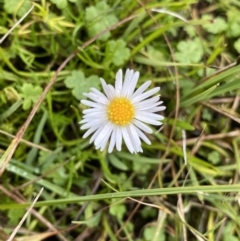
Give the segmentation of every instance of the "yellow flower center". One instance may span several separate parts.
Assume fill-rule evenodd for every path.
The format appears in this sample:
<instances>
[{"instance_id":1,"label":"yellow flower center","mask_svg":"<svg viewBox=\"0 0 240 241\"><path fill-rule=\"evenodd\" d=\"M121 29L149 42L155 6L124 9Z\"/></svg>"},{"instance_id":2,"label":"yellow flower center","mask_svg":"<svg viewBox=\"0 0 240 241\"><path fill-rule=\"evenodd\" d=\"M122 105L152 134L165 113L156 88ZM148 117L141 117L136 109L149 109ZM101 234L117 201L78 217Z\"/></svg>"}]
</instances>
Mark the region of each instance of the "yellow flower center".
<instances>
[{"instance_id":1,"label":"yellow flower center","mask_svg":"<svg viewBox=\"0 0 240 241\"><path fill-rule=\"evenodd\" d=\"M119 98L114 98L110 103L107 110L108 119L113 123L117 125L123 126L129 124L132 120L134 117L134 107L132 103L127 99L123 97L117 97Z\"/></svg>"}]
</instances>

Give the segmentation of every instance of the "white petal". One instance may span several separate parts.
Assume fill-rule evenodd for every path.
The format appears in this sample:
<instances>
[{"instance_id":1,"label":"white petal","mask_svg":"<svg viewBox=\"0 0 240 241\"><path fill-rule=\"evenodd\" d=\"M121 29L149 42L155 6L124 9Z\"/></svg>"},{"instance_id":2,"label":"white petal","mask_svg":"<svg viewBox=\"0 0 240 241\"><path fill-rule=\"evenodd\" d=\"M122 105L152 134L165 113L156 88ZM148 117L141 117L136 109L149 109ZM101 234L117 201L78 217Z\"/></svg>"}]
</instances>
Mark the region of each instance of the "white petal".
<instances>
[{"instance_id":1,"label":"white petal","mask_svg":"<svg viewBox=\"0 0 240 241\"><path fill-rule=\"evenodd\" d=\"M123 76L122 69L119 69L116 75L115 85L115 89L117 96L119 96L122 90L122 86L123 80L122 81Z\"/></svg>"},{"instance_id":2,"label":"white petal","mask_svg":"<svg viewBox=\"0 0 240 241\"><path fill-rule=\"evenodd\" d=\"M142 100L143 100L156 93L160 90L160 87L156 87L152 89L140 95L139 95L132 99L133 104L134 103L139 102Z\"/></svg>"},{"instance_id":3,"label":"white petal","mask_svg":"<svg viewBox=\"0 0 240 241\"><path fill-rule=\"evenodd\" d=\"M99 149L100 147L100 151L103 151L106 145L113 130L114 129L108 129L104 134L102 141L97 144L97 146L94 142L96 149ZM101 135L100 133L99 135Z\"/></svg>"},{"instance_id":4,"label":"white petal","mask_svg":"<svg viewBox=\"0 0 240 241\"><path fill-rule=\"evenodd\" d=\"M140 129L136 128L136 130L138 135L146 144L151 145L151 142L147 137Z\"/></svg>"},{"instance_id":5,"label":"white petal","mask_svg":"<svg viewBox=\"0 0 240 241\"><path fill-rule=\"evenodd\" d=\"M137 111L135 115L135 118L140 119L138 118L144 117L155 120L162 120L165 118L161 115L157 114L148 112L149 111Z\"/></svg>"},{"instance_id":6,"label":"white petal","mask_svg":"<svg viewBox=\"0 0 240 241\"><path fill-rule=\"evenodd\" d=\"M110 96L111 100L112 99L116 97L116 93L114 87L112 85L108 84Z\"/></svg>"},{"instance_id":7,"label":"white petal","mask_svg":"<svg viewBox=\"0 0 240 241\"><path fill-rule=\"evenodd\" d=\"M152 81L150 81L150 80L146 82L139 87L134 93L131 97L131 99L132 99L144 92L150 85Z\"/></svg>"},{"instance_id":8,"label":"white petal","mask_svg":"<svg viewBox=\"0 0 240 241\"><path fill-rule=\"evenodd\" d=\"M83 120L79 121L79 124L85 123L87 121L85 119L81 119Z\"/></svg>"},{"instance_id":9,"label":"white petal","mask_svg":"<svg viewBox=\"0 0 240 241\"><path fill-rule=\"evenodd\" d=\"M99 116L106 115L107 111L107 107L105 106L101 107L103 108L91 108L83 111L84 116L82 117L84 118L88 118L88 116L90 117L92 116L96 116L94 117Z\"/></svg>"},{"instance_id":10,"label":"white petal","mask_svg":"<svg viewBox=\"0 0 240 241\"><path fill-rule=\"evenodd\" d=\"M117 127L116 140L116 149L119 151L121 151L122 143L122 127L117 126L116 129Z\"/></svg>"},{"instance_id":11,"label":"white petal","mask_svg":"<svg viewBox=\"0 0 240 241\"><path fill-rule=\"evenodd\" d=\"M104 95L104 94L97 89L93 87L89 89L91 90L91 91L96 94L102 97L103 98L109 99Z\"/></svg>"},{"instance_id":12,"label":"white petal","mask_svg":"<svg viewBox=\"0 0 240 241\"><path fill-rule=\"evenodd\" d=\"M110 97L110 92L109 88L104 79L100 78L101 83L104 91L106 95L108 98L108 99L112 99Z\"/></svg>"},{"instance_id":13,"label":"white petal","mask_svg":"<svg viewBox=\"0 0 240 241\"><path fill-rule=\"evenodd\" d=\"M117 129L115 128L112 133L110 142L108 150L109 154L110 153L112 152L114 147L116 143L116 137Z\"/></svg>"},{"instance_id":14,"label":"white petal","mask_svg":"<svg viewBox=\"0 0 240 241\"><path fill-rule=\"evenodd\" d=\"M114 126L113 125L111 122L108 122L104 127L96 138L94 142L95 146L98 146L104 139L104 138L107 134L108 133L112 131Z\"/></svg>"},{"instance_id":15,"label":"white petal","mask_svg":"<svg viewBox=\"0 0 240 241\"><path fill-rule=\"evenodd\" d=\"M165 110L167 108L164 106L157 106L159 107L154 107L146 110L149 112L156 112Z\"/></svg>"},{"instance_id":16,"label":"white petal","mask_svg":"<svg viewBox=\"0 0 240 241\"><path fill-rule=\"evenodd\" d=\"M94 126L93 126L89 129L88 130L83 136L83 139L86 138L95 131L99 128L101 127L102 123L100 123L98 124Z\"/></svg>"},{"instance_id":17,"label":"white petal","mask_svg":"<svg viewBox=\"0 0 240 241\"><path fill-rule=\"evenodd\" d=\"M129 135L128 131L126 127L122 127L122 135L125 143L129 151L132 153L134 152L134 148L132 143L131 140L130 136Z\"/></svg>"},{"instance_id":18,"label":"white petal","mask_svg":"<svg viewBox=\"0 0 240 241\"><path fill-rule=\"evenodd\" d=\"M137 73L136 71L132 77L131 82L129 84L126 97L130 97L133 93L135 89L136 85L138 81L139 76L139 72L137 70Z\"/></svg>"},{"instance_id":19,"label":"white petal","mask_svg":"<svg viewBox=\"0 0 240 241\"><path fill-rule=\"evenodd\" d=\"M102 144L99 148L95 148L98 149L100 148L101 153L105 148L108 140L109 139L107 139L105 140L104 141Z\"/></svg>"},{"instance_id":20,"label":"white petal","mask_svg":"<svg viewBox=\"0 0 240 241\"><path fill-rule=\"evenodd\" d=\"M103 112L98 113L100 112L94 112L96 113L92 112L94 113L89 113L84 115L84 119L92 119L97 117L97 118L101 117L99 118L107 118L106 110L105 112L101 111Z\"/></svg>"},{"instance_id":21,"label":"white petal","mask_svg":"<svg viewBox=\"0 0 240 241\"><path fill-rule=\"evenodd\" d=\"M84 117L90 114L100 115L108 113L106 112L107 110L107 108L105 107L102 108L92 108L85 110L83 110Z\"/></svg>"},{"instance_id":22,"label":"white petal","mask_svg":"<svg viewBox=\"0 0 240 241\"><path fill-rule=\"evenodd\" d=\"M153 132L152 129L145 124L140 121L136 119L134 119L133 122L136 126L147 133L151 133L150 134Z\"/></svg>"},{"instance_id":23,"label":"white petal","mask_svg":"<svg viewBox=\"0 0 240 241\"><path fill-rule=\"evenodd\" d=\"M157 102L157 106L160 102L159 100L160 98L159 96L155 96L146 100L142 101L139 102L134 104L135 108L141 109L142 108L146 108L153 107L153 104L155 108L156 105L155 105Z\"/></svg>"},{"instance_id":24,"label":"white petal","mask_svg":"<svg viewBox=\"0 0 240 241\"><path fill-rule=\"evenodd\" d=\"M102 123L104 124L94 133L89 142L90 144L97 138L99 134L102 130L107 122L104 122L106 123Z\"/></svg>"},{"instance_id":25,"label":"white petal","mask_svg":"<svg viewBox=\"0 0 240 241\"><path fill-rule=\"evenodd\" d=\"M149 124L155 125L159 126L157 125L162 125L162 123L158 121L154 120L153 119L142 116L139 116L134 118L137 118L139 120Z\"/></svg>"},{"instance_id":26,"label":"white petal","mask_svg":"<svg viewBox=\"0 0 240 241\"><path fill-rule=\"evenodd\" d=\"M83 111L82 113L84 114L91 113L96 111L100 111L98 112L103 111L101 109L97 108L92 108L84 110Z\"/></svg>"},{"instance_id":27,"label":"white petal","mask_svg":"<svg viewBox=\"0 0 240 241\"><path fill-rule=\"evenodd\" d=\"M89 120L87 121L83 120L82 123L87 123L83 125L82 125L80 129L82 130L90 128L93 126L94 126L98 124L105 123L106 119L100 118L98 119L94 119L90 121Z\"/></svg>"},{"instance_id":28,"label":"white petal","mask_svg":"<svg viewBox=\"0 0 240 241\"><path fill-rule=\"evenodd\" d=\"M104 106L102 104L93 102L91 101L85 100L81 100L81 103L88 106L96 108L101 108Z\"/></svg>"},{"instance_id":29,"label":"white petal","mask_svg":"<svg viewBox=\"0 0 240 241\"><path fill-rule=\"evenodd\" d=\"M134 152L139 152L141 149L141 142L137 132L136 129L138 128L133 125L131 123L128 127L127 125L128 132L130 135L131 141L134 148Z\"/></svg>"},{"instance_id":30,"label":"white petal","mask_svg":"<svg viewBox=\"0 0 240 241\"><path fill-rule=\"evenodd\" d=\"M79 123L79 124L83 124L88 122L88 120L86 119L82 119Z\"/></svg>"},{"instance_id":31,"label":"white petal","mask_svg":"<svg viewBox=\"0 0 240 241\"><path fill-rule=\"evenodd\" d=\"M158 103L160 102L156 102L156 103L149 105L142 106L141 108L136 108L137 110L142 111L148 111L148 110L156 107L160 107L162 105Z\"/></svg>"},{"instance_id":32,"label":"white petal","mask_svg":"<svg viewBox=\"0 0 240 241\"><path fill-rule=\"evenodd\" d=\"M106 105L109 103L109 100L103 95L104 96L100 95L90 92L91 93L83 93L85 96L89 98L95 102L100 103Z\"/></svg>"},{"instance_id":33,"label":"white petal","mask_svg":"<svg viewBox=\"0 0 240 241\"><path fill-rule=\"evenodd\" d=\"M155 107L159 107L162 103L162 101L160 101L155 103L148 105L150 104L146 104L142 106L139 108L136 109L143 111L141 110L147 111L149 111L147 110Z\"/></svg>"},{"instance_id":34,"label":"white petal","mask_svg":"<svg viewBox=\"0 0 240 241\"><path fill-rule=\"evenodd\" d=\"M132 79L132 77L134 73L134 71L129 69L127 69L125 76L125 77L124 81L121 95L124 96L128 95L127 94L128 89Z\"/></svg>"}]
</instances>

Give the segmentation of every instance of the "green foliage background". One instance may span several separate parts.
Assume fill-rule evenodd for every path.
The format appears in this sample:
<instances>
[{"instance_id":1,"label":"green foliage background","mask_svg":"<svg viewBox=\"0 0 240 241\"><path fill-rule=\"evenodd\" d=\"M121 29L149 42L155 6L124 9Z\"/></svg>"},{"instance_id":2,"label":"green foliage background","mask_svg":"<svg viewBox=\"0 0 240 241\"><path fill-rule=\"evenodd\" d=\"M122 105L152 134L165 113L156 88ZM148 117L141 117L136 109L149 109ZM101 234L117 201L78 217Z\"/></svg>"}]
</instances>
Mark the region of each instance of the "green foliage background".
<instances>
[{"instance_id":1,"label":"green foliage background","mask_svg":"<svg viewBox=\"0 0 240 241\"><path fill-rule=\"evenodd\" d=\"M25 132L24 137L16 150L0 180L0 240L6 240L20 221L36 194L44 187L43 192L35 208L35 212L29 216L16 236L16 240L99 240L174 241L184 240L234 241L240 239L239 204L239 176L240 170L239 141L239 79L240 27L239 2L235 0L179 0L146 1L124 0L109 1L51 0L32 1L28 0L0 0L0 39L34 4L34 8L0 45L0 157L5 154L13 138L24 123L52 77L60 66L74 51L79 50L60 73ZM82 117L82 110L87 108L80 104L84 92L88 92L91 86L101 90L99 76L109 83L114 83L115 74L119 68L131 68L140 71L139 85L150 78L153 82L151 87L161 86L161 97L167 108L162 114L166 117L161 131L155 129L150 146L143 144L144 154L129 154L124 146L122 153L115 151L111 154L97 151L84 139L78 123ZM84 43L104 30L108 30L85 48ZM110 31L111 26L133 15L132 20L118 25ZM59 231L48 236L53 227Z\"/></svg>"}]
</instances>

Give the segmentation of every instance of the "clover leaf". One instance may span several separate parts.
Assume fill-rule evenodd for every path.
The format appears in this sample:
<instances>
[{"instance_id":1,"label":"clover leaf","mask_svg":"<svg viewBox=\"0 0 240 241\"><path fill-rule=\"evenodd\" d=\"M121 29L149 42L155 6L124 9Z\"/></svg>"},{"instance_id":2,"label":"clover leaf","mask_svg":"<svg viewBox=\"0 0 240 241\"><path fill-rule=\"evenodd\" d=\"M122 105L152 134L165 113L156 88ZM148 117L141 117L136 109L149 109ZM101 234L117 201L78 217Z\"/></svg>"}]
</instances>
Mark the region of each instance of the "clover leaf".
<instances>
[{"instance_id":1,"label":"clover leaf","mask_svg":"<svg viewBox=\"0 0 240 241\"><path fill-rule=\"evenodd\" d=\"M117 218L118 220L122 220L124 215L126 212L126 207L125 205L120 203L121 204L117 204L110 206L110 214L111 214Z\"/></svg>"},{"instance_id":2,"label":"clover leaf","mask_svg":"<svg viewBox=\"0 0 240 241\"><path fill-rule=\"evenodd\" d=\"M64 81L65 84L67 88L72 89L72 93L75 98L79 100L83 98L84 98L83 92L88 92L91 87L99 88L100 84L99 77L95 75L91 75L90 77L86 78L83 72L79 70L75 71L72 71L71 75L67 77Z\"/></svg>"},{"instance_id":3,"label":"clover leaf","mask_svg":"<svg viewBox=\"0 0 240 241\"><path fill-rule=\"evenodd\" d=\"M92 37L98 34L102 31L106 29L115 23L119 22L118 21L117 17L113 13L110 8L108 4L104 1L99 1L95 6L91 6L86 9L85 15L85 19L87 23L87 30L90 37ZM100 40L105 41L111 36L110 32L109 31L99 37Z\"/></svg>"},{"instance_id":4,"label":"clover leaf","mask_svg":"<svg viewBox=\"0 0 240 241\"><path fill-rule=\"evenodd\" d=\"M15 13L16 9L17 10L17 14L20 18L21 17L30 9L32 4L31 5L31 1L23 1L22 3L18 0L4 0L4 9L7 13L11 14ZM20 4L22 5L19 5Z\"/></svg>"},{"instance_id":5,"label":"clover leaf","mask_svg":"<svg viewBox=\"0 0 240 241\"><path fill-rule=\"evenodd\" d=\"M34 103L36 103L42 93L43 90L42 89L40 86L33 86L33 85L28 83L24 83L22 87L21 86L21 91L20 95L23 99L23 108L24 110L28 110L32 105Z\"/></svg>"},{"instance_id":6,"label":"clover leaf","mask_svg":"<svg viewBox=\"0 0 240 241\"><path fill-rule=\"evenodd\" d=\"M129 57L130 55L130 51L126 46L126 42L125 42L122 40L116 40L118 41L111 40L113 41L109 41L106 46L106 57L108 61L111 60L115 66L119 66L123 64Z\"/></svg>"},{"instance_id":7,"label":"clover leaf","mask_svg":"<svg viewBox=\"0 0 240 241\"><path fill-rule=\"evenodd\" d=\"M66 172L66 168L62 166L59 166L55 171L48 174L48 178L50 178L54 184L61 186L67 181L68 177L67 173ZM52 164L47 164L43 166L42 171L44 173L55 168L56 166L55 164L51 163Z\"/></svg>"},{"instance_id":8,"label":"clover leaf","mask_svg":"<svg viewBox=\"0 0 240 241\"><path fill-rule=\"evenodd\" d=\"M199 63L203 56L203 50L202 45L199 39L198 38L194 38L196 39L184 41L180 41L177 46L178 52L175 53L175 56L176 60L182 63Z\"/></svg>"},{"instance_id":9,"label":"clover leaf","mask_svg":"<svg viewBox=\"0 0 240 241\"><path fill-rule=\"evenodd\" d=\"M213 34L217 34L223 32L227 29L228 25L225 19L221 17L217 17L213 19L211 15L205 15L201 18L203 18L203 20L209 20L209 23L203 25L202 27L208 32Z\"/></svg>"}]
</instances>

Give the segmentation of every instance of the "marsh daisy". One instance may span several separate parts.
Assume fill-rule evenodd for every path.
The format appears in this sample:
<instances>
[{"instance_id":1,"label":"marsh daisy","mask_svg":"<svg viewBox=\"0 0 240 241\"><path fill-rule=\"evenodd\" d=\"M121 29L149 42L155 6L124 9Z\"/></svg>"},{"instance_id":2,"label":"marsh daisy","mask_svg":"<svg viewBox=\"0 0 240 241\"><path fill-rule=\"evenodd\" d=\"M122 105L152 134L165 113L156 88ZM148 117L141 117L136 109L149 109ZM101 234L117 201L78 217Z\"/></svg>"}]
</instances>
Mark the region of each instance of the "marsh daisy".
<instances>
[{"instance_id":1,"label":"marsh daisy","mask_svg":"<svg viewBox=\"0 0 240 241\"><path fill-rule=\"evenodd\" d=\"M104 150L109 140L108 152L111 153L116 145L117 151L121 151L122 147L122 141L123 139L129 151L132 153L142 152L141 139L146 143L150 145L150 141L144 133L153 133L152 129L147 124L159 126L162 125L163 116L155 113L163 110L167 107L162 106L159 95L153 97L151 96L160 91L160 86L144 92L150 86L151 82L150 80L144 83L134 92L139 76L139 72L127 69L124 80L121 68L116 75L115 84L115 88L111 85L106 83L104 79L100 78L101 83L103 88L104 94L95 88L90 88L90 93L85 93L83 94L91 100L81 100L81 103L91 108L83 110L83 120L80 122L82 130L88 129L82 138L85 138L94 133L90 139L90 143L94 142L96 149Z\"/></svg>"}]
</instances>

